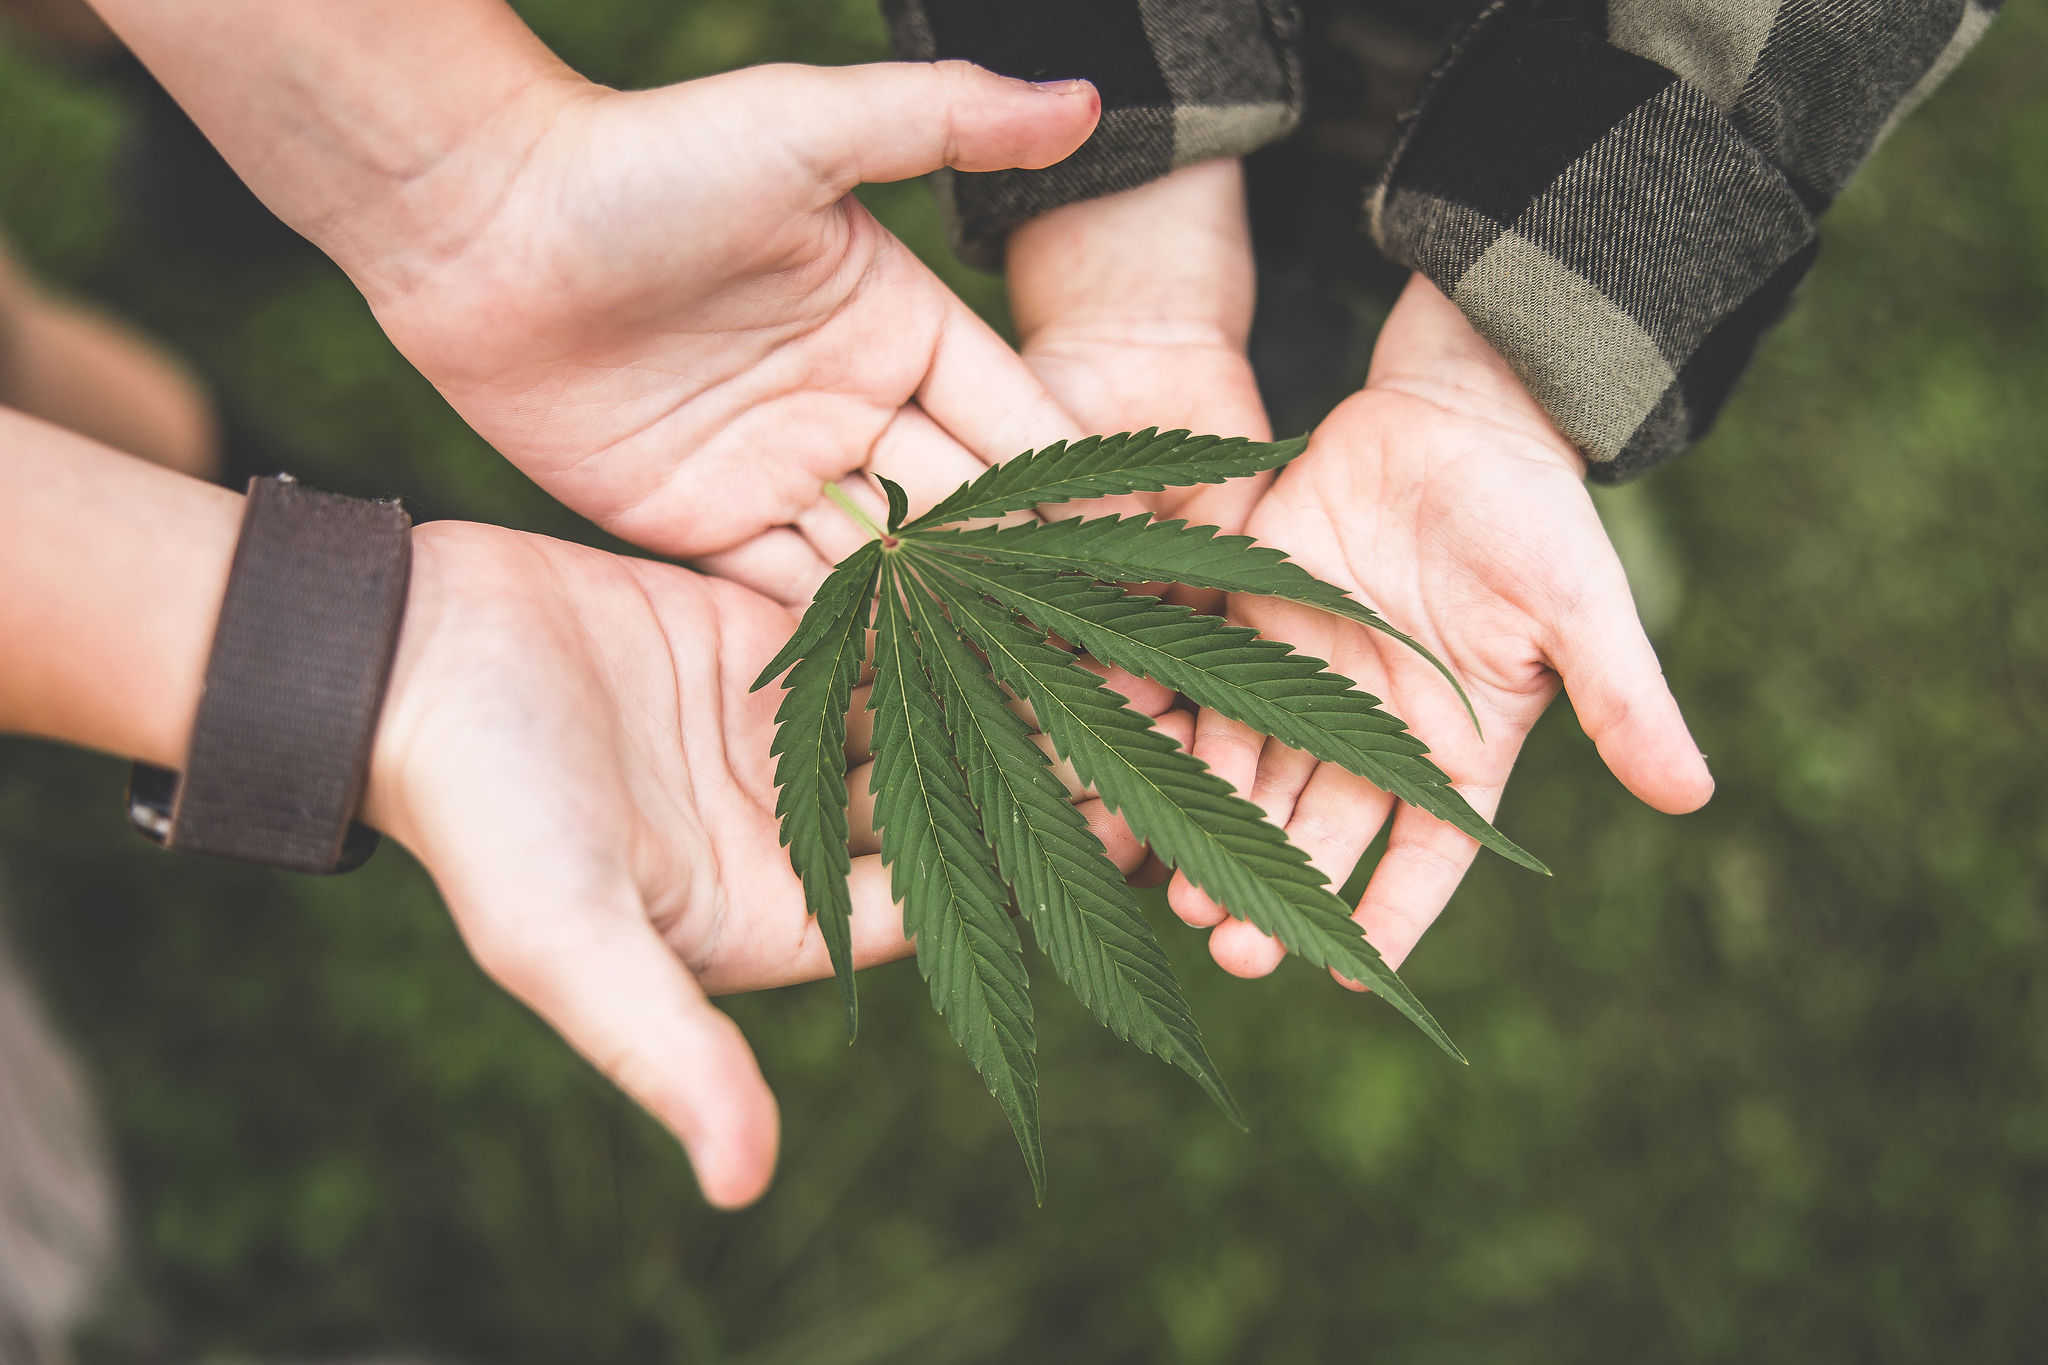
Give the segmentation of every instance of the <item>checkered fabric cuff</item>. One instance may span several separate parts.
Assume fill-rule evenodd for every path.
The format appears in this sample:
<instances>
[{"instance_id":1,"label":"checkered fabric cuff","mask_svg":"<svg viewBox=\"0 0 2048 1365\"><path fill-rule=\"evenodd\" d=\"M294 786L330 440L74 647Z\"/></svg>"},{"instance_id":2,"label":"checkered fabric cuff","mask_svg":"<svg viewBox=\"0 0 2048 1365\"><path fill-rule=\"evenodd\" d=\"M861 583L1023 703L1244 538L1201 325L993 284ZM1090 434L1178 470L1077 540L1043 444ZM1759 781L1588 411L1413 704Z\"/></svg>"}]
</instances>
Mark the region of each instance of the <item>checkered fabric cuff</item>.
<instances>
[{"instance_id":1,"label":"checkered fabric cuff","mask_svg":"<svg viewBox=\"0 0 2048 1365\"><path fill-rule=\"evenodd\" d=\"M1020 223L1064 204L1129 189L1201 160L1245 155L1293 131L1301 116L1303 99L1296 41L1300 21L1292 0L1038 0L1025 5L976 0L884 0L898 55L907 60L965 59L1001 73L1036 80L1088 78L1101 94L1104 112L1096 133L1074 155L1047 170L941 174L938 181L957 250L969 263L999 269L1008 235Z\"/></svg>"},{"instance_id":2,"label":"checkered fabric cuff","mask_svg":"<svg viewBox=\"0 0 2048 1365\"><path fill-rule=\"evenodd\" d=\"M1713 6L1661 0L1500 0L1475 21L1436 70L1370 202L1371 230L1384 253L1434 280L1506 357L1562 431L1588 455L1595 479L1616 480L1678 453L1706 431L1766 331L1816 256L1816 218L1881 136L1969 47L1990 11L1975 0L1882 5L1872 0L1738 0Z\"/></svg>"}]
</instances>

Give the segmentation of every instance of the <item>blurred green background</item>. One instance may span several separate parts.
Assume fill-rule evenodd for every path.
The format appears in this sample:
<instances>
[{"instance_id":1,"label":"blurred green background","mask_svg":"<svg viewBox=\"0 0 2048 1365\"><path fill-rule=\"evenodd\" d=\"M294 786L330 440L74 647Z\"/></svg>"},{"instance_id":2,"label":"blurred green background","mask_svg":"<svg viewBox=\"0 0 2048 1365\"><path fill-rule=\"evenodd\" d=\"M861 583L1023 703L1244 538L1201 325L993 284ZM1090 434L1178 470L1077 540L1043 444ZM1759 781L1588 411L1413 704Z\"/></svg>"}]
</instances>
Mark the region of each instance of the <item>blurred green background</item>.
<instances>
[{"instance_id":1,"label":"blurred green background","mask_svg":"<svg viewBox=\"0 0 2048 1365\"><path fill-rule=\"evenodd\" d=\"M470 965L422 872L394 848L347 880L307 881L156 856L124 829L117 763L17 742L0 743L0 902L57 1015L96 1074L125 1185L127 1259L86 1341L86 1361L231 1361L403 1349L470 1362L1276 1361L2023 1360L2048 1330L2048 991L2043 990L2048 850L2048 109L2040 6L2018 4L1832 212L1820 265L1711 441L1678 465L1602 498L1720 791L1705 813L1675 821L1637 807L1606 774L1562 704L1538 728L1501 819L1560 873L1547 883L1484 859L1406 974L1474 1059L1457 1070L1390 1012L1294 965L1255 985L1224 979L1189 932L1165 931L1218 1058L1257 1127L1241 1136L1183 1078L1113 1042L1058 990L1040 993L1049 1202L1038 1209L999 1113L934 1019L909 964L871 974L868 1024L851 1050L829 985L731 1000L784 1104L786 1144L773 1192L742 1215L708 1212L678 1150ZM27 263L169 339L314 482L562 534L578 528L488 452L387 345L345 279L304 251L204 252L179 243L146 159L132 99L102 72L65 68L0 35L0 219ZM764 59L853 62L887 51L871 0L536 0L520 7L571 62L612 84L654 84ZM929 195L914 184L875 192L874 207L982 307L999 308L996 282L951 264Z\"/></svg>"}]
</instances>

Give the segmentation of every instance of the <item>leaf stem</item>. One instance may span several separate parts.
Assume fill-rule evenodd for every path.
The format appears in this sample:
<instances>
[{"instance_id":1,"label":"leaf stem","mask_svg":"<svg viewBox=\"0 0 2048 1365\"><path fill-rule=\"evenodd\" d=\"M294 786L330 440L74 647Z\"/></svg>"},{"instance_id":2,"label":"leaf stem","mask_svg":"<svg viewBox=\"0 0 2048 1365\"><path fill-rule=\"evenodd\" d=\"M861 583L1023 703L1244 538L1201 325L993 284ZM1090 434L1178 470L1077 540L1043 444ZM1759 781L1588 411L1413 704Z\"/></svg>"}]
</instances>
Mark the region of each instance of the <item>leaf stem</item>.
<instances>
[{"instance_id":1,"label":"leaf stem","mask_svg":"<svg viewBox=\"0 0 2048 1365\"><path fill-rule=\"evenodd\" d=\"M886 548L894 548L898 540L878 525L858 507L837 483L828 482L821 485L823 493L857 524L877 537Z\"/></svg>"}]
</instances>

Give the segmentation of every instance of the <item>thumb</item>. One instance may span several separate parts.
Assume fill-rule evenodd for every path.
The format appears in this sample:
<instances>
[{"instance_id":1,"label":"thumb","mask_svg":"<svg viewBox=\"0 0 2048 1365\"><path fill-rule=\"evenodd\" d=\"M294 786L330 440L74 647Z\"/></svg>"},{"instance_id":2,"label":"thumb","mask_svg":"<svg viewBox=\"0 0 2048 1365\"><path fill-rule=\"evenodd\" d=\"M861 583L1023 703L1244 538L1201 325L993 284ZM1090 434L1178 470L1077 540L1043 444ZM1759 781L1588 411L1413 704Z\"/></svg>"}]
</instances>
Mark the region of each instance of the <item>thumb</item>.
<instances>
[{"instance_id":1,"label":"thumb","mask_svg":"<svg viewBox=\"0 0 2048 1365\"><path fill-rule=\"evenodd\" d=\"M1715 783L1686 725L1639 618L1622 569L1615 563L1598 589L1587 594L1565 623L1558 643L1550 652L1581 725L1616 778L1641 801L1666 814L1682 814L1698 809L1711 797Z\"/></svg>"},{"instance_id":2,"label":"thumb","mask_svg":"<svg viewBox=\"0 0 2048 1365\"><path fill-rule=\"evenodd\" d=\"M801 132L796 136L839 193L860 183L906 180L946 167L966 171L1044 168L1066 158L1092 134L1100 113L1100 97L1089 82L1072 80L1039 84L1000 75L965 61L885 63L846 67L782 66L762 69L760 78L780 84L769 96Z\"/></svg>"},{"instance_id":3,"label":"thumb","mask_svg":"<svg viewBox=\"0 0 2048 1365\"><path fill-rule=\"evenodd\" d=\"M608 906L520 905L501 901L475 914L454 906L472 952L487 974L547 1021L572 1046L683 1143L707 1201L721 1208L739 1208L760 1197L772 1176L779 1139L778 1107L738 1026L715 1007L648 921L636 895L627 893Z\"/></svg>"}]
</instances>

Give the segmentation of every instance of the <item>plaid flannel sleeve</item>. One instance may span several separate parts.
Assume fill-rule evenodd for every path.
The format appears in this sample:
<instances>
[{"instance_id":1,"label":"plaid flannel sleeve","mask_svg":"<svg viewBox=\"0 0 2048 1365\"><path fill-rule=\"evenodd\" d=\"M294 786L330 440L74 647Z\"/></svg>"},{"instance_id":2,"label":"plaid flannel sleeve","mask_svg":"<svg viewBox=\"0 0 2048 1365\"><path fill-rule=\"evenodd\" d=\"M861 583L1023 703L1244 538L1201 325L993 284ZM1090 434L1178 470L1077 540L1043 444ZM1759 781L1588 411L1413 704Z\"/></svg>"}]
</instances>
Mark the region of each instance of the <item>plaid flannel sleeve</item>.
<instances>
[{"instance_id":1,"label":"plaid flannel sleeve","mask_svg":"<svg viewBox=\"0 0 2048 1365\"><path fill-rule=\"evenodd\" d=\"M1462 35L1433 75L1371 199L1371 230L1386 255L1429 276L1509 360L1562 431L1588 454L1595 478L1617 480L1678 453L1707 430L1760 339L1816 256L1816 219L1888 129L1947 75L1988 24L1996 0L1498 0Z\"/></svg>"},{"instance_id":2,"label":"plaid flannel sleeve","mask_svg":"<svg viewBox=\"0 0 2048 1365\"><path fill-rule=\"evenodd\" d=\"M1093 137L1068 159L1046 170L941 175L938 186L962 257L980 266L999 267L1009 232L1020 223L1060 205L1135 187L1196 161L1244 155L1293 131L1301 116L1303 96L1296 42L1300 19L1292 0L1035 0L1027 5L993 0L884 0L898 54L908 60L965 59L996 71L1035 80L1084 77L1096 83L1104 104L1101 122Z\"/></svg>"}]
</instances>

